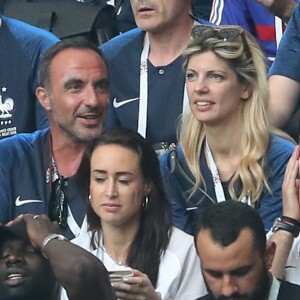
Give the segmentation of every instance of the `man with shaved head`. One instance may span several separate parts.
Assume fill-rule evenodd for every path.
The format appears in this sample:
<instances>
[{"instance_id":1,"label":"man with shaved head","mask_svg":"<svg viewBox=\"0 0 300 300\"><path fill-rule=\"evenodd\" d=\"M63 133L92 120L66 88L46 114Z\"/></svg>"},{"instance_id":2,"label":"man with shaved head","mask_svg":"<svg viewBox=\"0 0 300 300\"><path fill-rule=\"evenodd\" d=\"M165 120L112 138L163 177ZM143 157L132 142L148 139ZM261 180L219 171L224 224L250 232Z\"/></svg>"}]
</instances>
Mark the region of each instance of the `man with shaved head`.
<instances>
[{"instance_id":1,"label":"man with shaved head","mask_svg":"<svg viewBox=\"0 0 300 300\"><path fill-rule=\"evenodd\" d=\"M201 261L201 268L207 287L209 294L199 299L203 300L232 299L265 300L293 300L300 299L300 286L287 282L277 280L269 271L272 265L276 247L275 243L271 241L266 242L266 238L263 223L259 215L255 209L246 204L231 200L228 200L217 204L208 208L206 212L199 217L197 221L195 240L196 249Z\"/></svg>"}]
</instances>

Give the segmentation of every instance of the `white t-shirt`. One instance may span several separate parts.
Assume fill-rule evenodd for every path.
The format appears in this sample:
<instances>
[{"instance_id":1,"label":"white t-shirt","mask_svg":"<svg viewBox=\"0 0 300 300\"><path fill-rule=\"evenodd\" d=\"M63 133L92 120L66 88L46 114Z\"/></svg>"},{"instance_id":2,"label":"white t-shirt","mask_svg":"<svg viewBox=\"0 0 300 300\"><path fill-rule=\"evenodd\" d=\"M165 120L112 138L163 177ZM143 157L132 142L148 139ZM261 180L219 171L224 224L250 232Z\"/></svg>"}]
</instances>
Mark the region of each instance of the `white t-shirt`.
<instances>
[{"instance_id":1,"label":"white t-shirt","mask_svg":"<svg viewBox=\"0 0 300 300\"><path fill-rule=\"evenodd\" d=\"M272 278L272 283L269 294L268 300L276 300L278 296L280 287L280 283L273 275Z\"/></svg>"},{"instance_id":2,"label":"white t-shirt","mask_svg":"<svg viewBox=\"0 0 300 300\"><path fill-rule=\"evenodd\" d=\"M284 274L283 276L283 280L299 285L300 285L300 234L298 237L294 239L287 261ZM267 233L267 237L268 241L272 236L273 234L272 229Z\"/></svg>"},{"instance_id":3,"label":"white t-shirt","mask_svg":"<svg viewBox=\"0 0 300 300\"><path fill-rule=\"evenodd\" d=\"M159 270L157 285L156 291L160 293L163 300L180 300L195 299L207 294L207 292L200 267L200 260L196 253L194 244L193 237L176 228L173 228L169 244L161 259ZM87 232L72 240L72 242L84 248L99 258L108 270L120 268L112 258L100 247L95 250L91 249L90 244L91 233ZM68 299L64 291L63 290L61 299Z\"/></svg>"},{"instance_id":4,"label":"white t-shirt","mask_svg":"<svg viewBox=\"0 0 300 300\"><path fill-rule=\"evenodd\" d=\"M296 238L295 238L286 264L285 271L284 280L288 281L295 284L300 285L300 235Z\"/></svg>"}]
</instances>

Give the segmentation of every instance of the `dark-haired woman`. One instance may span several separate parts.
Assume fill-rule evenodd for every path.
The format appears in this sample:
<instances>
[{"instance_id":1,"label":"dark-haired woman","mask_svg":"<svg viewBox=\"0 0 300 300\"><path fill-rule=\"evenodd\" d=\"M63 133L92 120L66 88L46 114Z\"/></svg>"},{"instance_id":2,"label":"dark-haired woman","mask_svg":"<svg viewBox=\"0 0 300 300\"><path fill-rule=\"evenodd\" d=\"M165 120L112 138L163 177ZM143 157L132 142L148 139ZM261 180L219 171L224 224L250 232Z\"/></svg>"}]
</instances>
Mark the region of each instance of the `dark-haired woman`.
<instances>
[{"instance_id":1,"label":"dark-haired woman","mask_svg":"<svg viewBox=\"0 0 300 300\"><path fill-rule=\"evenodd\" d=\"M164 191L157 156L149 143L137 133L120 128L107 131L89 148L82 165L90 166L90 170L86 170L86 177L90 177L90 198L87 217L89 232L75 239L74 242L92 252L101 260L108 270L116 269L124 266L128 266L134 269L134 276L128 277L120 282L112 283L118 299L147 299L151 300L166 299L174 299L178 300L195 299L206 292L200 269L200 263L195 250L192 237L181 231L171 227L171 208Z\"/></svg>"}]
</instances>

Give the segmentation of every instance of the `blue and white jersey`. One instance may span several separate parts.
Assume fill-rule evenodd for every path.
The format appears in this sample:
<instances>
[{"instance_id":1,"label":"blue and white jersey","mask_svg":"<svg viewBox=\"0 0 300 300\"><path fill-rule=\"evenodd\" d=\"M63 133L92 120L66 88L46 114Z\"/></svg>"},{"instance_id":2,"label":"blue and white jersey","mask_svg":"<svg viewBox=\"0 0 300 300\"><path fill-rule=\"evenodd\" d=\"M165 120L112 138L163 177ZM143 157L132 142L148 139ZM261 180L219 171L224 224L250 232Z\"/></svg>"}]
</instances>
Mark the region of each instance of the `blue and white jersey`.
<instances>
[{"instance_id":1,"label":"blue and white jersey","mask_svg":"<svg viewBox=\"0 0 300 300\"><path fill-rule=\"evenodd\" d=\"M0 42L1 40L0 54L0 140L18 133L32 132L38 129L46 128L48 125L47 118L43 108L36 99L35 92L37 85L37 66L41 55L47 48L58 42L57 38L49 32L32 26L17 20L5 17L0 15L1 22L0 29Z\"/></svg>"},{"instance_id":2,"label":"blue and white jersey","mask_svg":"<svg viewBox=\"0 0 300 300\"><path fill-rule=\"evenodd\" d=\"M50 148L50 131L47 129L28 134L19 134L1 141L0 142L0 222L4 224L20 215L25 213L36 214L48 214L48 210L52 183L51 174L52 160L52 156ZM62 228L62 232L66 237L71 239L80 234L83 229L81 227L84 219L86 206L85 202L88 198L88 190L84 190L79 180L79 176L77 174L72 177L68 178L64 187L65 197L68 207L68 227Z\"/></svg>"},{"instance_id":3,"label":"blue and white jersey","mask_svg":"<svg viewBox=\"0 0 300 300\"><path fill-rule=\"evenodd\" d=\"M111 82L110 91L110 102L108 114L105 127L109 128L118 126L125 127L138 131L140 111L145 107L141 104L140 93L140 83L141 55L144 48L145 32L139 29L135 29L114 38L101 46L100 49L108 66L109 77ZM147 95L148 99L147 104L147 108L145 114L147 119L146 124L146 132L145 137L149 140L151 144L156 144L162 142L177 142L177 136L176 132L179 118L183 111L184 107L184 99L185 75L183 69L183 64L184 58L180 56L169 64L165 66L153 66L148 59L146 65L148 73ZM211 24L201 19L201 23Z\"/></svg>"},{"instance_id":4,"label":"blue and white jersey","mask_svg":"<svg viewBox=\"0 0 300 300\"><path fill-rule=\"evenodd\" d=\"M282 37L283 32L286 27L283 21L279 18L271 14L262 4L252 0L214 0L210 20L213 23L220 25L228 24L233 25L239 25L252 34L257 40L269 61L270 66L273 61L274 61L279 43ZM298 0L294 1L298 3Z\"/></svg>"},{"instance_id":5,"label":"blue and white jersey","mask_svg":"<svg viewBox=\"0 0 300 300\"><path fill-rule=\"evenodd\" d=\"M203 186L192 195L190 195L195 181L193 176L187 165L181 146L176 148L176 166L173 171L171 161L171 152L165 153L160 159L162 176L164 180L167 193L172 205L174 226L190 234L193 234L194 218L199 216L199 214L204 213L207 207L217 202L217 198L211 173L203 151L200 156L199 161L200 167L206 186ZM264 189L259 200L255 204L256 207L264 223L266 233L270 230L276 217L279 217L282 213L282 187L286 166L295 146L292 142L276 135L271 135L268 149L266 153L266 162L264 169L269 184L272 192L271 193ZM230 181L225 181L222 185L226 199L231 199L228 188Z\"/></svg>"},{"instance_id":6,"label":"blue and white jersey","mask_svg":"<svg viewBox=\"0 0 300 300\"><path fill-rule=\"evenodd\" d=\"M110 101L109 110L105 127L113 127L118 126L130 128L137 131L138 125L140 82L140 60L143 47L145 32L135 29L113 39L102 46L101 50L107 63L110 81ZM184 91L185 77L182 67L183 61L183 57L178 57L175 61L166 66L159 67L155 67L148 60L148 72L149 76L148 83L148 114L146 137L153 145L162 141L173 142L177 141L176 134L176 130L178 118L182 112Z\"/></svg>"},{"instance_id":7,"label":"blue and white jersey","mask_svg":"<svg viewBox=\"0 0 300 300\"><path fill-rule=\"evenodd\" d=\"M284 34L279 47L277 54L276 59L270 70L269 75L279 75L287 77L299 82L300 82L300 70L299 72L300 64L300 5L298 4L288 24L288 27Z\"/></svg>"}]
</instances>

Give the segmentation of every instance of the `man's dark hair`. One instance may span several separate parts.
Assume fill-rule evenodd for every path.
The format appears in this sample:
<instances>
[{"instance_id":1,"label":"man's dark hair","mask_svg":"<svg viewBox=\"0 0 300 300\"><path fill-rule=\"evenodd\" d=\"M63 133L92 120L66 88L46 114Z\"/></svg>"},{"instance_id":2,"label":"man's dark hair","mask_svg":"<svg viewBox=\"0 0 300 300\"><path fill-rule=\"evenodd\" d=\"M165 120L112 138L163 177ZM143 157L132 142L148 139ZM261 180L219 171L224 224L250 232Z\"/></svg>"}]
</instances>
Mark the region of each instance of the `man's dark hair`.
<instances>
[{"instance_id":1,"label":"man's dark hair","mask_svg":"<svg viewBox=\"0 0 300 300\"><path fill-rule=\"evenodd\" d=\"M266 247L266 239L264 225L260 216L256 210L248 205L237 201L229 200L211 206L197 217L195 223L195 242L201 230L208 229L213 240L222 246L227 247L238 239L240 232L244 229L250 229L253 235L254 241L254 247L264 254Z\"/></svg>"},{"instance_id":2,"label":"man's dark hair","mask_svg":"<svg viewBox=\"0 0 300 300\"><path fill-rule=\"evenodd\" d=\"M97 46L86 38L82 37L78 37L74 38L68 38L61 41L52 46L53 47L48 48L42 56L38 66L38 85L44 87L50 87L50 67L54 58L61 52L67 49L91 50L98 54L103 61L105 63Z\"/></svg>"}]
</instances>

